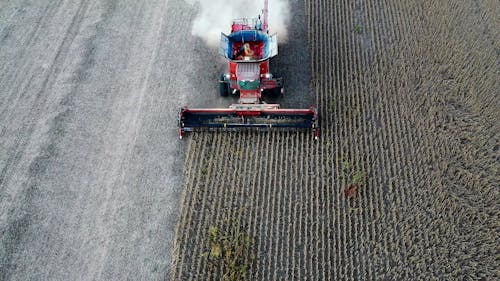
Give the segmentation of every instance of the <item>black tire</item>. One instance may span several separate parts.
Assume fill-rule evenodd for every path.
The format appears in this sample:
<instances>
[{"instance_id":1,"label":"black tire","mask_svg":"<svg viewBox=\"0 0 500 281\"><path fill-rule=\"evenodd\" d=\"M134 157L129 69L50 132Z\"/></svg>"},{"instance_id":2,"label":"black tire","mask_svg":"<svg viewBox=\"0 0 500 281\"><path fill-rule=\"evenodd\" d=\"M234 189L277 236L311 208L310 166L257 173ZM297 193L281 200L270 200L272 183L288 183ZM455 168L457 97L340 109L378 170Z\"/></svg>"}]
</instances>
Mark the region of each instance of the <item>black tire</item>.
<instances>
[{"instance_id":1,"label":"black tire","mask_svg":"<svg viewBox=\"0 0 500 281\"><path fill-rule=\"evenodd\" d=\"M227 97L229 94L229 84L225 82L219 82L219 86L220 86L219 90L220 96L225 97Z\"/></svg>"},{"instance_id":2,"label":"black tire","mask_svg":"<svg viewBox=\"0 0 500 281\"><path fill-rule=\"evenodd\" d=\"M219 90L220 96L225 97L227 97L228 96L230 91L230 87L229 83L225 81L225 78L223 73L220 78L219 85Z\"/></svg>"},{"instance_id":3,"label":"black tire","mask_svg":"<svg viewBox=\"0 0 500 281\"><path fill-rule=\"evenodd\" d=\"M284 88L283 79L278 75L280 74L276 74L272 76L276 79L278 87L272 89L268 89L264 91L265 96L266 95L270 98L275 99L280 97L283 96L284 92Z\"/></svg>"},{"instance_id":4,"label":"black tire","mask_svg":"<svg viewBox=\"0 0 500 281\"><path fill-rule=\"evenodd\" d=\"M284 91L283 87L276 87L276 88L269 90L269 96L272 98L277 98L281 96L282 96L282 95Z\"/></svg>"}]
</instances>

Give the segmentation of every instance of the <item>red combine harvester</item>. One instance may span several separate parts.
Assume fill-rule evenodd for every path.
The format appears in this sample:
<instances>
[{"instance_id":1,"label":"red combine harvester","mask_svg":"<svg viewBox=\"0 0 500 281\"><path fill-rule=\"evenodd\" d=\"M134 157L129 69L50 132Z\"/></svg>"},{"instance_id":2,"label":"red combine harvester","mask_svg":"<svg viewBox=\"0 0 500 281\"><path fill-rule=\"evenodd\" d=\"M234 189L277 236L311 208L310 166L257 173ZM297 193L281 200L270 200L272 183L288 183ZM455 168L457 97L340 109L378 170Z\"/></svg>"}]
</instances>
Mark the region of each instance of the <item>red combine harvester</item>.
<instances>
[{"instance_id":1,"label":"red combine harvester","mask_svg":"<svg viewBox=\"0 0 500 281\"><path fill-rule=\"evenodd\" d=\"M239 103L224 109L191 109L187 107L182 108L179 114L179 136L181 140L185 132L206 130L252 128L269 129L281 128L288 129L311 129L316 140L319 134L318 127L318 116L316 108L312 106L308 109L281 109L278 104L266 104L262 99L265 94L274 97L284 94L282 78L275 78L269 71L269 60L278 54L277 34L269 35L268 24L268 1L265 0L262 17L238 19L233 21L230 34L226 35L222 32L219 53L229 60L229 72L220 76L220 96L239 95Z\"/></svg>"}]
</instances>

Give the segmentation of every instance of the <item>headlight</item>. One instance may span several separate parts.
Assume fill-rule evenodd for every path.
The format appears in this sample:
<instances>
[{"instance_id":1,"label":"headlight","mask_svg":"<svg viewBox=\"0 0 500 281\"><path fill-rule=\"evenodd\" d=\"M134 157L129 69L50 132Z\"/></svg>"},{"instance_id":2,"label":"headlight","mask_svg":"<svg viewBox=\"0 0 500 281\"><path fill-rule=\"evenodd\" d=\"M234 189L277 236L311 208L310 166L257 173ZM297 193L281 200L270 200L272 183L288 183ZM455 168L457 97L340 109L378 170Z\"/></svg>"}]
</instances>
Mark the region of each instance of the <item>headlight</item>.
<instances>
[{"instance_id":1,"label":"headlight","mask_svg":"<svg viewBox=\"0 0 500 281\"><path fill-rule=\"evenodd\" d=\"M273 77L274 76L270 73L267 73L263 76L267 79L272 79Z\"/></svg>"}]
</instances>

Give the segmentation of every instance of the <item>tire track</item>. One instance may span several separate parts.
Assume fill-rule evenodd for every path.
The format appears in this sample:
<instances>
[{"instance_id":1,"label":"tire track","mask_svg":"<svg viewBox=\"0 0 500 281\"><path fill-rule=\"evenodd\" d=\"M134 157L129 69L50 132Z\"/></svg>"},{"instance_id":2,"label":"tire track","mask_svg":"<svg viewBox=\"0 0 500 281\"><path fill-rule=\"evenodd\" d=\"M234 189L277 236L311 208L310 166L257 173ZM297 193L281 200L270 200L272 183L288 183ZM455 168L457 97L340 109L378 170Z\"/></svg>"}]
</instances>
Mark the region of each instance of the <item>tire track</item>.
<instances>
[{"instance_id":1,"label":"tire track","mask_svg":"<svg viewBox=\"0 0 500 281\"><path fill-rule=\"evenodd\" d=\"M30 139L35 132L35 128L38 124L32 117L39 115L44 107L53 107L46 102L51 100L46 92L53 86L61 70L59 65L63 64L65 60L69 49L75 37L87 9L83 1L76 11L57 49L51 66L48 70L40 87L35 89L35 94L33 102L28 103L29 110L25 111L21 118L21 129L14 139L14 144L9 149L14 152L9 154L0 173L0 186L9 186L12 177L15 177L18 172L24 169L20 166L27 149L30 144ZM6 225L6 230L1 242L3 255L2 264L6 265L6 269L2 271L2 279L7 279L14 269L11 260L15 258L14 254L22 240L33 218L29 210L33 205L34 195L37 191L36 185L33 179L27 179L26 187L15 192L13 196L17 200L9 200L8 206L4 206L3 210L6 221L1 223ZM53 148L49 144L28 166L28 173L39 172L41 166L39 162L51 157L51 152ZM23 201L24 211L20 214L15 215L17 206L11 207L13 203L18 200ZM11 190L5 189L2 194L10 194ZM9 117L13 125L15 119Z\"/></svg>"},{"instance_id":2,"label":"tire track","mask_svg":"<svg viewBox=\"0 0 500 281\"><path fill-rule=\"evenodd\" d=\"M65 35L55 53L55 56L50 67L47 71L44 79L39 88L37 87L35 91L34 100L30 102L31 106L26 112L36 115L45 106L45 102L49 99L47 95L41 95L48 92L46 91L51 88L53 83L59 74L61 69L56 65L61 65L65 59L70 46L75 37L87 8L86 1L82 1L71 21L68 27ZM26 133L18 135L11 150L16 151L18 153L13 153L7 160L0 174L0 185L1 185L8 180L9 168L16 167L22 156L28 143L27 140L32 134L35 126L36 126L35 122L27 122L27 119L31 118L31 115L24 115L21 123L23 125L20 131ZM12 119L10 115L4 118L5 120Z\"/></svg>"},{"instance_id":3,"label":"tire track","mask_svg":"<svg viewBox=\"0 0 500 281\"><path fill-rule=\"evenodd\" d=\"M39 65L33 62L33 57L27 55L34 46L34 42L39 42L40 34L43 29L60 9L60 4L62 0L58 2L52 1L46 5L36 22L29 31L25 33L24 41L18 46L22 46L16 53L12 60L12 63L8 63L2 64L2 70L0 77L6 78L0 84L1 85L7 84L7 81L11 81L9 85L9 92L8 99L4 100L2 108L0 110L0 117L2 117L7 109L8 107L11 110L15 108L23 94L15 94L18 93L25 93L27 90L30 83L26 83L26 86L20 87L24 84L20 81L25 80L30 81L24 75L27 73L33 73L34 71ZM15 70L12 70L14 64L17 65L21 64L21 67L15 67ZM9 38L4 35L2 42ZM6 22L10 22L10 20L6 20ZM20 88L24 89L21 92Z\"/></svg>"}]
</instances>

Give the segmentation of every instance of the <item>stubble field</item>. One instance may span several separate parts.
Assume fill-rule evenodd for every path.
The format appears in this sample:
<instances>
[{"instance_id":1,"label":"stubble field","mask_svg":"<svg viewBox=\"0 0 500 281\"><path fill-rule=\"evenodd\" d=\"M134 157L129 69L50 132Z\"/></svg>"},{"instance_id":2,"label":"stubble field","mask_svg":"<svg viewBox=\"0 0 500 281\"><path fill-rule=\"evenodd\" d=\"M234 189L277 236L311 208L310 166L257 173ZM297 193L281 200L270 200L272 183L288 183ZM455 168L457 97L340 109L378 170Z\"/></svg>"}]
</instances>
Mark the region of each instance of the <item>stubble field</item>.
<instances>
[{"instance_id":1,"label":"stubble field","mask_svg":"<svg viewBox=\"0 0 500 281\"><path fill-rule=\"evenodd\" d=\"M315 142L309 133L291 132L198 133L190 136L185 165L185 182L180 220L176 235L171 280L209 280L246 278L250 280L494 280L499 278L499 222L500 142L499 56L500 5L494 1L290 1L293 9L302 9L306 19L310 58L310 86L315 95L321 118L321 137ZM357 187L356 193L349 199L345 192L346 187ZM293 101L301 93L288 91ZM280 60L293 59L282 52Z\"/></svg>"},{"instance_id":2,"label":"stubble field","mask_svg":"<svg viewBox=\"0 0 500 281\"><path fill-rule=\"evenodd\" d=\"M193 61L182 56L183 51L195 45L196 39L186 35L196 11L183 1L91 1L14 0L0 2L0 280L164 280L169 271L170 255L182 184L183 153L187 144L178 141L176 124L177 110L189 98L204 99L187 81L193 70Z\"/></svg>"}]
</instances>

